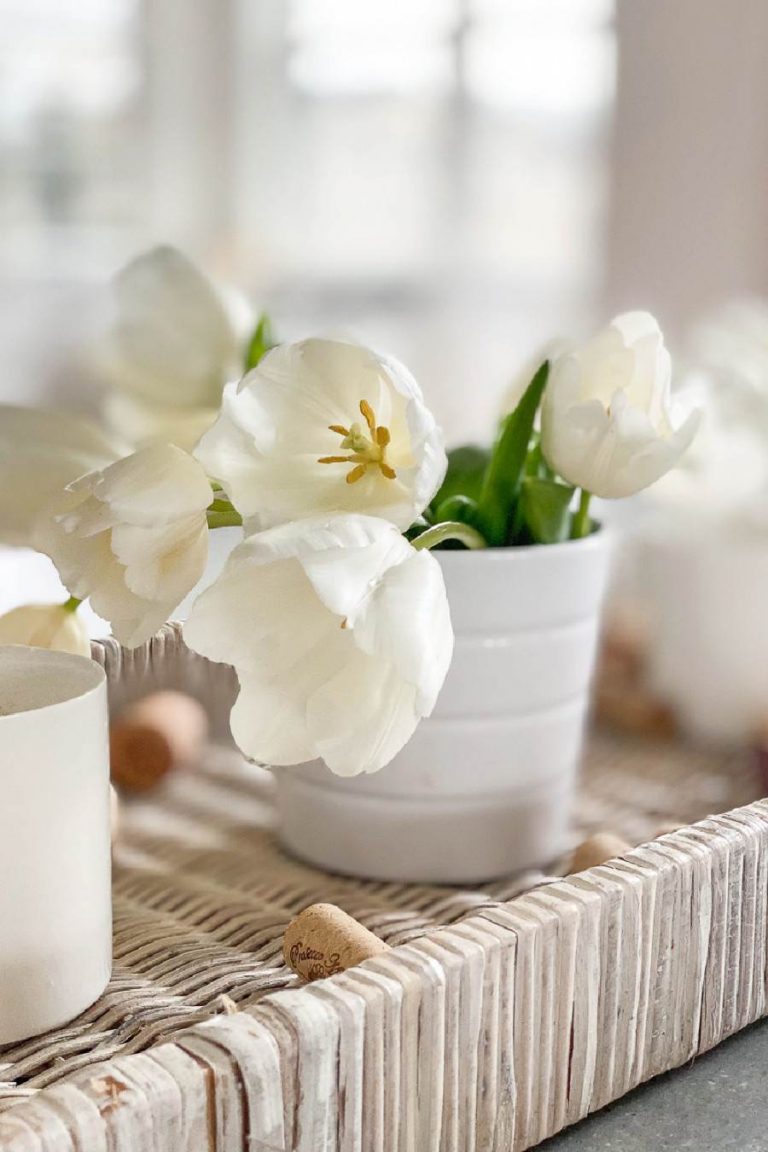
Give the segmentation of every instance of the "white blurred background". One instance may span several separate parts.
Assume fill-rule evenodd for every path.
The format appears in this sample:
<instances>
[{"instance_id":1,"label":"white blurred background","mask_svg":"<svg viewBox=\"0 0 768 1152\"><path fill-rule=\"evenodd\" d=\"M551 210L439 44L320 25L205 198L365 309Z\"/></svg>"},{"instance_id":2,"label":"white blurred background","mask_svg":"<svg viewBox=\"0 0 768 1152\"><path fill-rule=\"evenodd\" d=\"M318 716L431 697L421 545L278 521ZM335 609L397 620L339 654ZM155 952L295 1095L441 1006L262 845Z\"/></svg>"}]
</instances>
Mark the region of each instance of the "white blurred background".
<instances>
[{"instance_id":1,"label":"white blurred background","mask_svg":"<svg viewBox=\"0 0 768 1152\"><path fill-rule=\"evenodd\" d=\"M414 369L453 436L487 435L499 393L518 359L555 331L588 325L599 303L605 262L609 132L615 97L616 29L612 0L374 0L362 5L349 0L3 0L7 35L0 62L0 210L3 224L2 311L3 398L26 399L58 393L74 399L84 385L71 353L99 321L99 288L116 267L141 248L159 240L178 243L214 273L243 287L272 313L282 336L340 328L396 353Z\"/></svg>"},{"instance_id":2,"label":"white blurred background","mask_svg":"<svg viewBox=\"0 0 768 1152\"><path fill-rule=\"evenodd\" d=\"M4 33L0 48L0 399L31 402L52 396L79 405L87 401L78 348L100 325L104 282L123 261L155 241L177 242L214 274L240 285L273 314L282 337L340 328L401 356L421 380L452 439L488 435L499 396L516 365L553 334L582 332L609 311L629 306L651 307L675 339L699 313L737 294L768 291L768 128L766 124L768 8L761 0L643 0L283 0L0 0Z\"/></svg>"},{"instance_id":3,"label":"white blurred background","mask_svg":"<svg viewBox=\"0 0 768 1152\"><path fill-rule=\"evenodd\" d=\"M768 289L768 220L764 48L768 40L768 10L759 0L732 5L716 0L623 0L200 0L1 0L4 34L0 49L0 317L0 397L24 402L53 396L81 404L85 399L77 347L99 325L104 281L127 258L157 240L179 243L210 271L241 286L272 312L283 337L340 327L401 356L423 382L452 439L487 434L499 395L517 363L553 334L583 331L607 311L629 305L651 307L674 334L703 309L736 293Z\"/></svg>"},{"instance_id":4,"label":"white blurred background","mask_svg":"<svg viewBox=\"0 0 768 1152\"><path fill-rule=\"evenodd\" d=\"M414 370L452 443L491 437L503 393L518 369L549 337L584 334L616 311L638 306L655 312L681 365L712 368L720 396L717 431L765 428L751 448L768 461L768 306L721 313L729 301L768 296L768 4L761 0L407 0L0 0L0 401L97 409L99 381L87 367L87 347L104 324L109 276L137 252L159 241L178 244L215 278L233 283L271 314L280 339L340 331L398 356ZM18 556L0 568L0 606L38 589ZM735 484L743 446L729 435L730 450L714 453L708 493Z\"/></svg>"}]
</instances>

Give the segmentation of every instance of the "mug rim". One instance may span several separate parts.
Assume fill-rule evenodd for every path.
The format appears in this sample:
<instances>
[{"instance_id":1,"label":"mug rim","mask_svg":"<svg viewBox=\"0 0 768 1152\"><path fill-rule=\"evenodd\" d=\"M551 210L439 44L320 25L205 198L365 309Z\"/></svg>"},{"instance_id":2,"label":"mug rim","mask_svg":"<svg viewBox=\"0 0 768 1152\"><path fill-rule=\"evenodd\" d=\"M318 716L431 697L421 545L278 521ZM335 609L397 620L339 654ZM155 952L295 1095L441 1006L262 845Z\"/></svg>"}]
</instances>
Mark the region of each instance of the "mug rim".
<instances>
[{"instance_id":1,"label":"mug rim","mask_svg":"<svg viewBox=\"0 0 768 1152\"><path fill-rule=\"evenodd\" d=\"M19 717L69 705L105 688L106 678L104 668L92 658L78 654L24 645L0 645L0 725ZM43 701L4 712L4 697L8 683L8 678L13 676L14 668L23 673L33 672L60 674L60 685Z\"/></svg>"}]
</instances>

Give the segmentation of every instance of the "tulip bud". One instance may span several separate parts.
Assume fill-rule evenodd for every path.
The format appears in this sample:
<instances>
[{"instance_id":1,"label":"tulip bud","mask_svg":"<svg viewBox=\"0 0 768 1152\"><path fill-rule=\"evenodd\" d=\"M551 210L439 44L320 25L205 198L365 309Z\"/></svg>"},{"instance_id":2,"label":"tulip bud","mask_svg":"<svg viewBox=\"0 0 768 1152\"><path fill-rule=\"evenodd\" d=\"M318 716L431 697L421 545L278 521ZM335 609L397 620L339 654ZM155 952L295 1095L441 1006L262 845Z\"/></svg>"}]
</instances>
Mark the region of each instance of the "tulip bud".
<instances>
[{"instance_id":1,"label":"tulip bud","mask_svg":"<svg viewBox=\"0 0 768 1152\"><path fill-rule=\"evenodd\" d=\"M628 497L654 483L676 465L694 438L701 413L693 410L678 427L673 422L670 388L671 362L656 320L648 313L636 312L617 316L608 327L580 347L573 348L553 361L542 409L542 451L547 464L564 480L592 495L610 499Z\"/></svg>"},{"instance_id":2,"label":"tulip bud","mask_svg":"<svg viewBox=\"0 0 768 1152\"><path fill-rule=\"evenodd\" d=\"M57 650L90 657L91 653L90 641L86 625L76 611L77 602L62 604L39 604L20 606L0 616L0 645L16 644Z\"/></svg>"}]
</instances>

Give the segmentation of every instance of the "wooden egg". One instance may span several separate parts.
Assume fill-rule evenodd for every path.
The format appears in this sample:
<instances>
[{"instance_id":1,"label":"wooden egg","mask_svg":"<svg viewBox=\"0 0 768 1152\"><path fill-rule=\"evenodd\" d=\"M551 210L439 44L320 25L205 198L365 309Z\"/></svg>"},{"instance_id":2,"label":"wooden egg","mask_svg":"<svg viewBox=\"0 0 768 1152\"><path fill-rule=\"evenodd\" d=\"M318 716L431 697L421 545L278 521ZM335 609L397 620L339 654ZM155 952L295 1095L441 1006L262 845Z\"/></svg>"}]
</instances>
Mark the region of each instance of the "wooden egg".
<instances>
[{"instance_id":1,"label":"wooden egg","mask_svg":"<svg viewBox=\"0 0 768 1152\"><path fill-rule=\"evenodd\" d=\"M191 697L179 692L163 691L148 696L127 708L111 725L110 734L111 777L116 786L130 792L139 793L149 791L171 770L181 764L192 762L198 758L208 734L208 720L204 707Z\"/></svg>"},{"instance_id":2,"label":"wooden egg","mask_svg":"<svg viewBox=\"0 0 768 1152\"><path fill-rule=\"evenodd\" d=\"M611 832L603 831L594 834L586 839L575 849L571 859L569 873L580 872L604 863L609 860L624 854L632 847L624 840Z\"/></svg>"}]
</instances>

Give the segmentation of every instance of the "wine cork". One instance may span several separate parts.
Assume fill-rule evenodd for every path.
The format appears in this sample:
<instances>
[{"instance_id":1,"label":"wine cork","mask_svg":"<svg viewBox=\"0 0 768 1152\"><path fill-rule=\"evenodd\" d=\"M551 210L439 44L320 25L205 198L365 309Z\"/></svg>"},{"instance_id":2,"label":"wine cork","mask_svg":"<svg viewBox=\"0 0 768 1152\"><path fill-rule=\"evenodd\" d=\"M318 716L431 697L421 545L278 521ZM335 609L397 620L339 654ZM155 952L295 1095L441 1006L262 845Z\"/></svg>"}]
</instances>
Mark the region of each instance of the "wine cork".
<instances>
[{"instance_id":1,"label":"wine cork","mask_svg":"<svg viewBox=\"0 0 768 1152\"><path fill-rule=\"evenodd\" d=\"M572 855L569 873L576 873L604 863L609 860L622 855L630 849L630 845L621 838L610 832L598 832L589 837L579 844Z\"/></svg>"},{"instance_id":2,"label":"wine cork","mask_svg":"<svg viewBox=\"0 0 768 1152\"><path fill-rule=\"evenodd\" d=\"M387 952L390 947L353 918L334 905L318 903L303 910L287 927L284 934L283 951L285 960L292 970L310 982L345 970L368 958Z\"/></svg>"},{"instance_id":3,"label":"wine cork","mask_svg":"<svg viewBox=\"0 0 768 1152\"><path fill-rule=\"evenodd\" d=\"M652 695L640 686L632 687L618 681L598 678L595 693L595 716L599 722L641 736L668 739L677 733L676 717L669 706Z\"/></svg>"},{"instance_id":4,"label":"wine cork","mask_svg":"<svg viewBox=\"0 0 768 1152\"><path fill-rule=\"evenodd\" d=\"M127 708L110 727L110 755L112 780L119 787L131 792L144 792L150 790L176 765L197 758L207 737L208 723L204 708L199 702L183 693L166 691L151 694Z\"/></svg>"}]
</instances>

